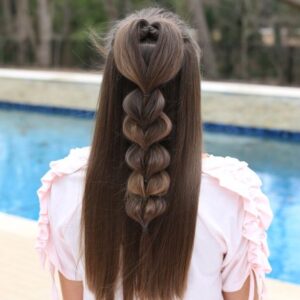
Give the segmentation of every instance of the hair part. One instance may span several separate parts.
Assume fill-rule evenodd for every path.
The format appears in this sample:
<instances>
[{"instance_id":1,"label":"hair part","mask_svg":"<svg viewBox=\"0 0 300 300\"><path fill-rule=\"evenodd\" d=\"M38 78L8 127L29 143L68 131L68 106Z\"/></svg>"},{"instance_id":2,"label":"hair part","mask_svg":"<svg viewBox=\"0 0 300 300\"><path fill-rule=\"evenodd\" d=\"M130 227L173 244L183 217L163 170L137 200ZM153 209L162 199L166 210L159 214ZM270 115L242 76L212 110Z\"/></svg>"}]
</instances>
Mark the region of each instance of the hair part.
<instances>
[{"instance_id":1,"label":"hair part","mask_svg":"<svg viewBox=\"0 0 300 300\"><path fill-rule=\"evenodd\" d=\"M135 296L142 300L175 299L182 298L186 289L188 273L193 247L197 218L201 176L201 161L202 139L200 93L200 74L199 65L200 49L189 33L189 27L175 14L160 7L153 7L134 12L116 23L107 35L106 43L107 54L96 116L95 128L88 165L83 201L81 225L81 233L87 282L97 299L113 300L118 281L122 284L124 300L132 300Z\"/></svg>"}]
</instances>

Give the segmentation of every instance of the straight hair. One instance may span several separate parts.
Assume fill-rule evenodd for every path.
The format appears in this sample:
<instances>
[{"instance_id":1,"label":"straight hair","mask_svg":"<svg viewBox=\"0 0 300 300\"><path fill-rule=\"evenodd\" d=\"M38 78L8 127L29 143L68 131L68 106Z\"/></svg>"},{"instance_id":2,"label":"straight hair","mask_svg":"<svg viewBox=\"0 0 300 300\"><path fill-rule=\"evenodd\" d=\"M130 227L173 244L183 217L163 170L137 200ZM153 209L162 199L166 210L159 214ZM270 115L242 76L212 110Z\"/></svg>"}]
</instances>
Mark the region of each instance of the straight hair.
<instances>
[{"instance_id":1,"label":"straight hair","mask_svg":"<svg viewBox=\"0 0 300 300\"><path fill-rule=\"evenodd\" d=\"M115 292L119 281L122 287L124 300L131 300L135 298L143 300L162 300L182 299L187 286L187 280L194 242L200 189L201 171L202 130L200 96L200 48L192 37L190 27L174 13L160 7L151 7L136 11L116 22L106 36L106 56L100 93L96 112L94 133L87 167L81 219L81 238L86 278L89 289L94 293L97 300L114 300Z\"/></svg>"}]
</instances>

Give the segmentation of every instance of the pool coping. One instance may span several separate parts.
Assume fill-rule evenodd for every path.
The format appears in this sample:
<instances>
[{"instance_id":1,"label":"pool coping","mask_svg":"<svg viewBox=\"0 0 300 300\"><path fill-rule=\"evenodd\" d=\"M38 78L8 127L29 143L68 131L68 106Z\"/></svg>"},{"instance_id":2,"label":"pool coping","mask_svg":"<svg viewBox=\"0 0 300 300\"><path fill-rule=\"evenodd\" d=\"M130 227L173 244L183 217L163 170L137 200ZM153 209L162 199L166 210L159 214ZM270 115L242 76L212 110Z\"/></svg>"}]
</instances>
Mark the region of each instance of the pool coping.
<instances>
[{"instance_id":1,"label":"pool coping","mask_svg":"<svg viewBox=\"0 0 300 300\"><path fill-rule=\"evenodd\" d=\"M201 82L203 127L206 131L277 139L296 142L300 142L300 124L299 120L300 110L300 88L232 82L215 82L203 80ZM11 109L51 114L70 115L85 118L93 118L97 105L103 75L99 72L87 71L76 72L52 70L35 70L7 68L0 68L0 109Z\"/></svg>"},{"instance_id":2,"label":"pool coping","mask_svg":"<svg viewBox=\"0 0 300 300\"><path fill-rule=\"evenodd\" d=\"M300 99L300 88L296 87L257 84L249 83L229 82L213 81L201 80L201 88L203 92L209 92L227 94L249 95L266 96L295 98ZM32 70L24 69L4 68L0 68L0 78L41 81L60 82L71 82L82 83L99 84L102 80L102 74L94 71L80 72L76 72L52 70Z\"/></svg>"},{"instance_id":3,"label":"pool coping","mask_svg":"<svg viewBox=\"0 0 300 300\"><path fill-rule=\"evenodd\" d=\"M0 231L4 231L8 233L19 235L23 237L30 237L34 234L37 233L38 228L37 225L37 221L30 219L2 212L0 212Z\"/></svg>"}]
</instances>

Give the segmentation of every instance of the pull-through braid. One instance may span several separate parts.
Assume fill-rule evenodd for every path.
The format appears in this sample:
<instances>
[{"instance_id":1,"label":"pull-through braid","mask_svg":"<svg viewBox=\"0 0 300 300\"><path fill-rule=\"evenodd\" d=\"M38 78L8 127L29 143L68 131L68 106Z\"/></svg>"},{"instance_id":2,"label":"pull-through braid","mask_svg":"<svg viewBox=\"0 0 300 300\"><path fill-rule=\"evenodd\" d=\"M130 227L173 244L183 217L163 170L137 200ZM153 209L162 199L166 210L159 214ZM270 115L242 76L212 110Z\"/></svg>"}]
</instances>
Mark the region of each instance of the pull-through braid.
<instances>
[{"instance_id":1,"label":"pull-through braid","mask_svg":"<svg viewBox=\"0 0 300 300\"><path fill-rule=\"evenodd\" d=\"M160 215L166 210L167 203L163 197L168 191L170 183L170 179L169 175L165 170L168 166L170 162L170 155L166 148L158 143L170 133L172 128L172 124L169 118L163 111L165 104L165 100L159 89L155 89L151 94L149 98L144 96L140 89L136 89L125 97L123 104L123 109L127 114L123 122L123 132L128 139L134 142L127 151L125 159L127 164L131 167L133 171L128 180L126 205L125 206L127 214L142 225L144 230L151 220Z\"/></svg>"},{"instance_id":2,"label":"pull-through braid","mask_svg":"<svg viewBox=\"0 0 300 300\"><path fill-rule=\"evenodd\" d=\"M170 184L170 177L166 169L170 163L170 155L167 149L159 143L172 131L172 124L169 118L163 111L165 104L165 99L159 87L174 77L178 72L182 64L183 54L183 43L181 34L174 24L164 19L157 18L151 25L146 19L137 19L122 25L117 32L114 41L114 49L122 49L114 53L114 57L117 67L122 74L138 86L126 96L123 102L123 108L126 114L123 123L123 134L133 143L126 152L125 159L129 167L133 170L128 179L125 200L125 207L127 215L141 224L145 232L150 221L166 211L167 203L164 197L168 192ZM167 46L174 45L171 49ZM174 44L174 40L179 41Z\"/></svg>"}]
</instances>

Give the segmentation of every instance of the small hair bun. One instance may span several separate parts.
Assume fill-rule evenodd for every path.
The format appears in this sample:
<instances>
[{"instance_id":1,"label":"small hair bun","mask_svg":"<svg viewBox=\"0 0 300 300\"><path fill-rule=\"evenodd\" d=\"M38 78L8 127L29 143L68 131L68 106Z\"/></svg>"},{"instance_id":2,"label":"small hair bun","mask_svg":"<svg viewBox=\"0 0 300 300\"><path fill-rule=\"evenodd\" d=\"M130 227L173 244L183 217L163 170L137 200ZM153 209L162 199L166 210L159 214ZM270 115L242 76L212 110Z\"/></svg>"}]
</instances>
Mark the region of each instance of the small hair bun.
<instances>
[{"instance_id":1,"label":"small hair bun","mask_svg":"<svg viewBox=\"0 0 300 300\"><path fill-rule=\"evenodd\" d=\"M148 24L144 26L140 29L140 41L145 41L143 40L150 39L156 41L158 37L159 31L157 27L149 24Z\"/></svg>"}]
</instances>

